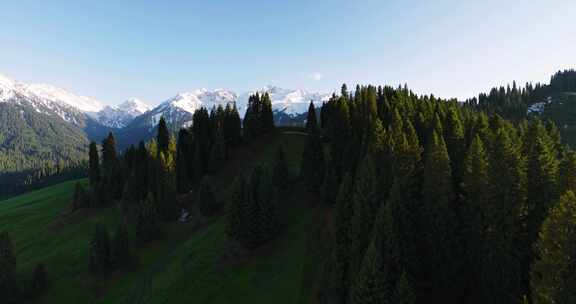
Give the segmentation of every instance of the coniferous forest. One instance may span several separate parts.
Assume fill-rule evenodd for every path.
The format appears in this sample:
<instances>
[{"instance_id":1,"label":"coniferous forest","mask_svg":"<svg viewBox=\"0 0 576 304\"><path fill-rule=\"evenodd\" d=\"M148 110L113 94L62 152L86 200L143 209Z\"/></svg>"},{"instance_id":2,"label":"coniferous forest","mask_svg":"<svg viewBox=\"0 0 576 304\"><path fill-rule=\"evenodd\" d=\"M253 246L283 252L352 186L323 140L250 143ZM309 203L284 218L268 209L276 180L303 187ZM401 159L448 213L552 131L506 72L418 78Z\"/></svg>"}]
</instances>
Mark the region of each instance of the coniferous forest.
<instances>
[{"instance_id":1,"label":"coniferous forest","mask_svg":"<svg viewBox=\"0 0 576 304\"><path fill-rule=\"evenodd\" d=\"M543 89L539 86L496 90L464 103L416 94L406 87L358 86L352 90L343 85L339 94L335 94L318 109L311 102L304 127L283 129L274 125L270 97L266 94L251 95L243 121L234 104L195 111L192 125L173 134L164 119L160 119L156 138L119 152L114 134L110 133L101 143L90 143L88 155L88 183L77 182L67 213L72 215L113 208L116 220L113 226L96 221L84 249L86 273L93 282L104 282L115 273L130 272L145 266L138 252L169 237L171 225L191 221L199 230L222 217L225 245L218 255L220 263L238 263L264 251L287 231L289 206L300 202L287 200L291 191L302 185L308 198L306 208L321 213L313 226L322 236L322 244L314 244L322 252L313 281L307 287L316 303L569 303L576 301L574 261L576 257L576 152L562 142L560 131L553 122L521 118L526 102ZM0 294L9 304L37 298L50 287L50 266L40 262L22 285L10 233L0 234ZM244 146L285 133L296 133L306 138L296 168L288 165L286 147L279 145L272 148L271 157L243 170L235 170L234 180L224 193L216 177ZM556 74L551 85L574 86L563 74Z\"/></svg>"}]
</instances>

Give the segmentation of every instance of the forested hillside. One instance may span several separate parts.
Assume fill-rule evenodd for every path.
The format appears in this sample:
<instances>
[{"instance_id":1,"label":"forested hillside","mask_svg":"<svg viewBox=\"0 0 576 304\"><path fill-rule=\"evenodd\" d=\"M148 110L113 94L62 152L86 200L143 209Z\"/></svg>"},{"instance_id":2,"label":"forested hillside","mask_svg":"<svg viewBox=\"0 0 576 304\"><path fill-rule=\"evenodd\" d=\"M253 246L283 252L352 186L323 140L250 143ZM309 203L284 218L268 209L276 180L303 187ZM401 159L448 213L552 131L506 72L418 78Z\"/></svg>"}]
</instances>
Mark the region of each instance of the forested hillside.
<instances>
[{"instance_id":1,"label":"forested hillside","mask_svg":"<svg viewBox=\"0 0 576 304\"><path fill-rule=\"evenodd\" d=\"M44 224L62 230L26 245L31 236L21 232L49 226L21 228L27 217L18 211L27 204L24 199L4 203L13 214L0 220L7 228L0 240L0 264L7 269L0 283L0 294L14 303L25 299L47 303L88 301L99 302L193 302L375 303L574 303L573 242L576 238L576 224L571 220L576 213L576 152L562 143L560 131L553 122L543 122L535 116L528 120L513 116L537 93L512 87L479 102L461 103L429 96L418 96L406 87L357 86L352 92L345 86L318 110L311 102L304 128L282 129L275 127L270 99L268 95L251 95L243 122L234 106L200 109L194 113L194 124L172 135L165 120L161 118L155 139L118 153L116 137L111 132L98 148L95 142L89 144L89 182L76 184L68 202L58 201L58 208ZM73 233L72 267L64 267L61 261L68 253L43 256L47 240L69 233L73 226L83 227Z\"/></svg>"}]
</instances>

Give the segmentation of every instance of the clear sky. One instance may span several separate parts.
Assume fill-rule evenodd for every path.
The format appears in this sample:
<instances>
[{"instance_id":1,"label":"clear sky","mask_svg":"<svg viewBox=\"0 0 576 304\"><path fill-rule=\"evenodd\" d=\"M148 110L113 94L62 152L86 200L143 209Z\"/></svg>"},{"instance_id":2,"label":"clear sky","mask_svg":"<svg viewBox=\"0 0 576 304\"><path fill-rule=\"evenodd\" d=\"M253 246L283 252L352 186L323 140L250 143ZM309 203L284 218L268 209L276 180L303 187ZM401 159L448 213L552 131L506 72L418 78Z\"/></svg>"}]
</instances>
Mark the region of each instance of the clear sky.
<instances>
[{"instance_id":1,"label":"clear sky","mask_svg":"<svg viewBox=\"0 0 576 304\"><path fill-rule=\"evenodd\" d=\"M512 81L547 81L554 71L576 67L576 0L483 0L479 1L435 0L373 0L359 1L297 0L283 1L263 0L155 1L103 0L97 1L3 0L0 7L0 73L22 81L49 83L114 105L133 95L154 105L180 92L201 88L227 88L242 92L272 84L284 87L330 92L338 89L341 83L356 84L407 84L418 93L433 93L438 96L465 98Z\"/></svg>"}]
</instances>

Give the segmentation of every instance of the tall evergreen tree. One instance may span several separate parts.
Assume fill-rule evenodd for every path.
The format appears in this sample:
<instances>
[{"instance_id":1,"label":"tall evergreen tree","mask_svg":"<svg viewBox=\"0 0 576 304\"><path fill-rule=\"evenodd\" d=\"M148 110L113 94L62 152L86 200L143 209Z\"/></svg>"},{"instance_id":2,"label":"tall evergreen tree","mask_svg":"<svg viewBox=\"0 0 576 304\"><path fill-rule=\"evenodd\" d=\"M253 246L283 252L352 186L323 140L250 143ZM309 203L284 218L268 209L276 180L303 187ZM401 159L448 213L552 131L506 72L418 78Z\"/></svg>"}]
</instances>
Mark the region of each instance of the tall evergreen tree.
<instances>
[{"instance_id":1,"label":"tall evergreen tree","mask_svg":"<svg viewBox=\"0 0 576 304\"><path fill-rule=\"evenodd\" d=\"M212 180L206 176L201 183L196 191L195 200L202 215L209 217L214 215L218 211L220 207L216 200L213 190Z\"/></svg>"},{"instance_id":2,"label":"tall evergreen tree","mask_svg":"<svg viewBox=\"0 0 576 304\"><path fill-rule=\"evenodd\" d=\"M94 185L100 181L100 168L99 155L97 149L96 143L95 142L91 142L89 146L89 180L91 185Z\"/></svg>"},{"instance_id":3,"label":"tall evergreen tree","mask_svg":"<svg viewBox=\"0 0 576 304\"><path fill-rule=\"evenodd\" d=\"M8 303L16 303L16 291L17 285L15 272L17 263L12 241L10 235L5 231L0 232L0 297Z\"/></svg>"},{"instance_id":4,"label":"tall evergreen tree","mask_svg":"<svg viewBox=\"0 0 576 304\"><path fill-rule=\"evenodd\" d=\"M47 276L46 269L43 263L38 263L34 269L31 286L32 292L36 295L37 295L43 292L48 286L48 280Z\"/></svg>"},{"instance_id":5,"label":"tall evergreen tree","mask_svg":"<svg viewBox=\"0 0 576 304\"><path fill-rule=\"evenodd\" d=\"M462 283L458 280L462 253L459 244L459 238L456 214L454 203L455 196L453 188L452 173L448 152L442 134L433 131L425 161L424 174L424 181L422 187L422 195L424 202L424 215L427 226L426 264L430 275L432 288L431 293L435 299L441 299L446 303L459 303L462 289L457 283Z\"/></svg>"},{"instance_id":6,"label":"tall evergreen tree","mask_svg":"<svg viewBox=\"0 0 576 304\"><path fill-rule=\"evenodd\" d=\"M352 197L353 203L353 210L350 224L350 228L348 232L351 243L351 263L352 277L359 270L367 247L371 239L370 236L372 231L375 218L381 202L377 199L376 192L377 179L373 161L371 156L367 156L363 161L358 169Z\"/></svg>"},{"instance_id":7,"label":"tall evergreen tree","mask_svg":"<svg viewBox=\"0 0 576 304\"><path fill-rule=\"evenodd\" d=\"M531 282L533 303L537 304L544 303L576 303L576 272L573 270L576 265L576 215L576 197L572 191L568 191L561 198L558 204L552 208L548 216L545 220L541 228L540 237L535 246L537 258L532 267Z\"/></svg>"},{"instance_id":8,"label":"tall evergreen tree","mask_svg":"<svg viewBox=\"0 0 576 304\"><path fill-rule=\"evenodd\" d=\"M122 221L117 227L117 228L112 241L111 259L113 264L116 268L127 268L133 265L133 258L132 247L128 229L124 221Z\"/></svg>"},{"instance_id":9,"label":"tall evergreen tree","mask_svg":"<svg viewBox=\"0 0 576 304\"><path fill-rule=\"evenodd\" d=\"M159 217L156 204L153 197L152 193L148 193L145 200L140 204L138 211L136 225L136 236L140 242L147 242L152 240L156 238L160 235L161 231L160 217Z\"/></svg>"},{"instance_id":10,"label":"tall evergreen tree","mask_svg":"<svg viewBox=\"0 0 576 304\"><path fill-rule=\"evenodd\" d=\"M306 129L307 133L312 134L317 133L318 131L316 112L315 107L313 102L311 100L308 110L305 129Z\"/></svg>"},{"instance_id":11,"label":"tall evergreen tree","mask_svg":"<svg viewBox=\"0 0 576 304\"><path fill-rule=\"evenodd\" d=\"M107 273L111 270L111 253L110 240L109 236L108 231L104 225L97 224L95 229L91 243L90 250L90 270L92 274L98 276L103 275Z\"/></svg>"},{"instance_id":12,"label":"tall evergreen tree","mask_svg":"<svg viewBox=\"0 0 576 304\"><path fill-rule=\"evenodd\" d=\"M158 149L157 153L160 154L161 152L165 152L168 151L169 144L170 138L170 134L165 120L163 116L162 116L159 121L158 127L157 140Z\"/></svg>"},{"instance_id":13,"label":"tall evergreen tree","mask_svg":"<svg viewBox=\"0 0 576 304\"><path fill-rule=\"evenodd\" d=\"M289 181L289 172L286 160L284 149L282 145L278 145L275 156L273 169L272 178L274 186L280 189L285 189Z\"/></svg>"},{"instance_id":14,"label":"tall evergreen tree","mask_svg":"<svg viewBox=\"0 0 576 304\"><path fill-rule=\"evenodd\" d=\"M560 177L559 184L559 193L564 193L569 190L575 192L576 192L576 152L572 151L566 151L559 168Z\"/></svg>"},{"instance_id":15,"label":"tall evergreen tree","mask_svg":"<svg viewBox=\"0 0 576 304\"><path fill-rule=\"evenodd\" d=\"M323 181L325 172L324 150L320 138L318 134L309 134L307 137L307 141L304 150L302 158L301 172L300 172L305 184L310 191L319 191Z\"/></svg>"}]
</instances>

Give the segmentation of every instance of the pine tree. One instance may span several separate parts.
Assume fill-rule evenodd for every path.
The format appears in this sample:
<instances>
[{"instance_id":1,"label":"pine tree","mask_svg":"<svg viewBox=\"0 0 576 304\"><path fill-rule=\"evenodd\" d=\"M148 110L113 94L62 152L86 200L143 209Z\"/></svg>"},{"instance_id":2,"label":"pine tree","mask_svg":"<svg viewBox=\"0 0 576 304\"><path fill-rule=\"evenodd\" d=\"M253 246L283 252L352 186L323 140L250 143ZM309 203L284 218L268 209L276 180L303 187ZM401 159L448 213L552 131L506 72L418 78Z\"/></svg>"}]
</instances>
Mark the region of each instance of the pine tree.
<instances>
[{"instance_id":1,"label":"pine tree","mask_svg":"<svg viewBox=\"0 0 576 304\"><path fill-rule=\"evenodd\" d=\"M360 270L355 281L351 291L349 304L371 304L386 303L390 296L385 281L386 273L384 273L384 267L380 250L374 242L372 242L367 250Z\"/></svg>"},{"instance_id":2,"label":"pine tree","mask_svg":"<svg viewBox=\"0 0 576 304\"><path fill-rule=\"evenodd\" d=\"M286 189L290 177L283 146L279 145L276 151L273 170L272 178L274 186L280 189Z\"/></svg>"},{"instance_id":3,"label":"pine tree","mask_svg":"<svg viewBox=\"0 0 576 304\"><path fill-rule=\"evenodd\" d=\"M90 252L90 270L92 274L98 276L107 274L111 268L111 252L110 241L108 231L104 225L97 224L95 229L91 243Z\"/></svg>"},{"instance_id":4,"label":"pine tree","mask_svg":"<svg viewBox=\"0 0 576 304\"><path fill-rule=\"evenodd\" d=\"M462 211L462 215L464 226L464 232L466 244L466 256L468 264L466 268L468 275L468 286L469 290L475 290L481 280L482 266L484 239L484 232L487 228L486 221L486 213L485 206L489 199L489 195L487 189L489 189L488 163L487 154L480 136L476 135L470 147L463 164L463 183L462 188L465 196ZM469 296L477 299L477 294L473 293Z\"/></svg>"},{"instance_id":5,"label":"pine tree","mask_svg":"<svg viewBox=\"0 0 576 304\"><path fill-rule=\"evenodd\" d=\"M158 213L156 204L153 197L152 193L148 193L145 200L140 203L137 216L136 225L136 235L139 241L144 243L153 240L159 236L161 231L160 218Z\"/></svg>"},{"instance_id":6,"label":"pine tree","mask_svg":"<svg viewBox=\"0 0 576 304\"><path fill-rule=\"evenodd\" d=\"M37 295L43 292L48 286L48 280L46 271L45 267L43 263L38 263L34 269L34 271L31 286L32 292L36 295Z\"/></svg>"},{"instance_id":7,"label":"pine tree","mask_svg":"<svg viewBox=\"0 0 576 304\"><path fill-rule=\"evenodd\" d=\"M126 226L125 222L121 222L117 227L117 228L112 241L112 256L111 258L113 263L116 268L127 268L132 266L133 260L132 246L127 226Z\"/></svg>"},{"instance_id":8,"label":"pine tree","mask_svg":"<svg viewBox=\"0 0 576 304\"><path fill-rule=\"evenodd\" d=\"M303 153L301 169L301 175L309 191L319 191L323 181L324 177L325 164L323 147L320 138L318 134L309 134L307 137L307 142Z\"/></svg>"},{"instance_id":9,"label":"pine tree","mask_svg":"<svg viewBox=\"0 0 576 304\"><path fill-rule=\"evenodd\" d=\"M337 178L335 174L333 166L328 166L325 176L321 191L322 201L327 205L334 205L336 202L338 191L338 183Z\"/></svg>"},{"instance_id":10,"label":"pine tree","mask_svg":"<svg viewBox=\"0 0 576 304\"><path fill-rule=\"evenodd\" d=\"M174 220L177 216L176 186L175 166L173 157L171 153L161 152L159 156L158 171L159 182L157 186L156 195L157 210L162 218L167 221Z\"/></svg>"},{"instance_id":11,"label":"pine tree","mask_svg":"<svg viewBox=\"0 0 576 304\"><path fill-rule=\"evenodd\" d=\"M220 207L215 198L211 178L205 177L196 191L195 200L202 215L208 217L212 216L218 211Z\"/></svg>"},{"instance_id":12,"label":"pine tree","mask_svg":"<svg viewBox=\"0 0 576 304\"><path fill-rule=\"evenodd\" d=\"M560 179L559 184L559 193L563 193L567 191L571 191L576 192L576 152L572 151L567 151L564 156L560 165L559 173Z\"/></svg>"},{"instance_id":13,"label":"pine tree","mask_svg":"<svg viewBox=\"0 0 576 304\"><path fill-rule=\"evenodd\" d=\"M261 102L262 107L261 110L261 117L262 121L261 123L263 130L263 132L267 133L273 131L274 127L274 122L273 117L272 106L270 97L268 93L266 93L262 95Z\"/></svg>"},{"instance_id":14,"label":"pine tree","mask_svg":"<svg viewBox=\"0 0 576 304\"><path fill-rule=\"evenodd\" d=\"M330 279L330 287L337 303L344 303L348 298L348 291L350 284L351 245L350 232L351 221L354 209L353 200L353 176L346 174L341 182L336 201L334 227L335 225L335 235L334 246L331 257L332 269Z\"/></svg>"},{"instance_id":15,"label":"pine tree","mask_svg":"<svg viewBox=\"0 0 576 304\"><path fill-rule=\"evenodd\" d=\"M442 135L433 131L425 159L424 178L422 189L422 195L424 202L424 216L427 228L427 246L425 254L428 260L423 264L427 265L432 283L432 293L436 299L442 299L447 303L458 303L462 288L458 284L459 271L461 267L458 259L462 256L459 246L459 239L457 221L454 204L455 195L453 189L452 172L449 155Z\"/></svg>"},{"instance_id":16,"label":"pine tree","mask_svg":"<svg viewBox=\"0 0 576 304\"><path fill-rule=\"evenodd\" d=\"M177 189L178 193L186 193L190 188L191 182L189 169L191 165L192 160L190 157L192 152L192 141L191 136L187 129L181 129L178 134L178 139L176 157L176 171Z\"/></svg>"},{"instance_id":17,"label":"pine tree","mask_svg":"<svg viewBox=\"0 0 576 304\"><path fill-rule=\"evenodd\" d=\"M91 142L89 146L89 175L90 185L94 185L100 181L99 155L97 149L96 143L95 142Z\"/></svg>"},{"instance_id":18,"label":"pine tree","mask_svg":"<svg viewBox=\"0 0 576 304\"><path fill-rule=\"evenodd\" d=\"M305 129L308 134L314 134L318 132L316 113L315 107L312 101L311 100L308 110Z\"/></svg>"},{"instance_id":19,"label":"pine tree","mask_svg":"<svg viewBox=\"0 0 576 304\"><path fill-rule=\"evenodd\" d=\"M416 304L416 296L414 288L406 272L403 272L397 284L395 292L394 299L391 303L404 304Z\"/></svg>"},{"instance_id":20,"label":"pine tree","mask_svg":"<svg viewBox=\"0 0 576 304\"><path fill-rule=\"evenodd\" d=\"M75 183L75 189L72 202L72 211L75 211L85 207L87 207L88 203L87 202L87 195L80 182Z\"/></svg>"},{"instance_id":21,"label":"pine tree","mask_svg":"<svg viewBox=\"0 0 576 304\"><path fill-rule=\"evenodd\" d=\"M377 198L376 193L377 179L373 161L371 156L367 156L361 164L356 175L352 199L353 201L353 210L350 224L349 235L351 242L351 267L352 273L356 273L360 268L364 254L370 242L370 234L373 228L374 221L379 209L380 202Z\"/></svg>"},{"instance_id":22,"label":"pine tree","mask_svg":"<svg viewBox=\"0 0 576 304\"><path fill-rule=\"evenodd\" d=\"M163 116L162 116L159 121L158 128L157 139L158 149L157 153L159 154L162 152L167 152L168 150L170 138L170 134L165 120Z\"/></svg>"},{"instance_id":23,"label":"pine tree","mask_svg":"<svg viewBox=\"0 0 576 304\"><path fill-rule=\"evenodd\" d=\"M532 300L534 304L547 303L576 303L576 272L573 270L576 265L576 215L576 195L571 191L567 191L560 199L559 203L553 207L541 227L539 239L535 245L535 249L537 258L532 266L531 281Z\"/></svg>"},{"instance_id":24,"label":"pine tree","mask_svg":"<svg viewBox=\"0 0 576 304\"><path fill-rule=\"evenodd\" d=\"M0 298L1 298L8 303L17 303L15 302L17 284L16 279L16 267L17 263L16 256L14 252L13 245L10 235L5 231L0 232Z\"/></svg>"},{"instance_id":25,"label":"pine tree","mask_svg":"<svg viewBox=\"0 0 576 304\"><path fill-rule=\"evenodd\" d=\"M102 169L104 173L104 177L107 178L112 175L113 170L117 164L117 159L116 142L114 137L112 133L110 132L107 137L102 143Z\"/></svg>"},{"instance_id":26,"label":"pine tree","mask_svg":"<svg viewBox=\"0 0 576 304\"><path fill-rule=\"evenodd\" d=\"M529 276L529 267L533 260L532 247L538 238L538 234L543 221L551 206L558 198L558 164L553 147L547 135L543 132L537 132L537 133L528 156L527 181L527 206L525 211L527 214L525 219L526 231L526 237L520 249L526 256L523 262L524 282L528 286Z\"/></svg>"},{"instance_id":27,"label":"pine tree","mask_svg":"<svg viewBox=\"0 0 576 304\"><path fill-rule=\"evenodd\" d=\"M491 145L492 149L489 160L489 176L490 184L487 191L490 195L490 199L485 204L485 211L484 248L481 253L483 260L481 281L479 285L480 293L480 303L508 303L517 301L522 293L521 286L522 279L521 266L517 251L521 222L522 209L525 204L526 192L526 184L525 165L520 152L520 148L510 138L510 130L503 126L495 131L495 136Z\"/></svg>"}]
</instances>

